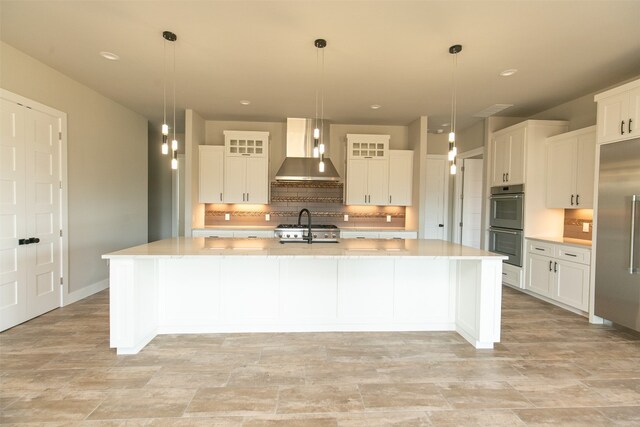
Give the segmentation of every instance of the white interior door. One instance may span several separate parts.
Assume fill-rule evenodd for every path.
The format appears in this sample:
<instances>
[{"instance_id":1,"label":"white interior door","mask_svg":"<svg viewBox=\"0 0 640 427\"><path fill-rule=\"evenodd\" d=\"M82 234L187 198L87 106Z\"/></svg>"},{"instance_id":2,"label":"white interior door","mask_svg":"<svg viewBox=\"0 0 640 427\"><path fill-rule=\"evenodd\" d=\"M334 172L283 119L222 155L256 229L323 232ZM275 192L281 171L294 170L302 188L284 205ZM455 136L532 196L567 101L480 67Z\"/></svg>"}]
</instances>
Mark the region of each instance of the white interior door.
<instances>
[{"instance_id":1,"label":"white interior door","mask_svg":"<svg viewBox=\"0 0 640 427\"><path fill-rule=\"evenodd\" d=\"M446 226L445 221L447 209L447 188L448 184L447 177L448 170L447 165L447 160L438 158L427 158L426 169L426 196L425 203L426 207L425 214L425 239L433 239L446 240Z\"/></svg>"},{"instance_id":2,"label":"white interior door","mask_svg":"<svg viewBox=\"0 0 640 427\"><path fill-rule=\"evenodd\" d=\"M59 118L6 100L2 101L2 176L1 210L2 223L0 302L0 329L5 329L60 306L61 251L60 242L60 159Z\"/></svg>"},{"instance_id":3,"label":"white interior door","mask_svg":"<svg viewBox=\"0 0 640 427\"><path fill-rule=\"evenodd\" d=\"M464 159L462 171L463 177L462 200L461 239L461 244L477 248L480 248L480 243L482 226L481 222L482 212L482 191L483 169L483 159Z\"/></svg>"},{"instance_id":4,"label":"white interior door","mask_svg":"<svg viewBox=\"0 0 640 427\"><path fill-rule=\"evenodd\" d=\"M19 245L19 239L26 237L25 172L25 141L24 122L25 108L15 103L0 99L0 281L0 331L22 322L27 319L26 286L25 250L23 246Z\"/></svg>"},{"instance_id":5,"label":"white interior door","mask_svg":"<svg viewBox=\"0 0 640 427\"><path fill-rule=\"evenodd\" d=\"M26 189L27 237L36 238L37 242L26 246L28 255L27 292L28 316L34 317L58 307L60 303L60 207L60 183L59 178L60 154L58 118L29 108L26 115L25 125L26 139Z\"/></svg>"}]
</instances>

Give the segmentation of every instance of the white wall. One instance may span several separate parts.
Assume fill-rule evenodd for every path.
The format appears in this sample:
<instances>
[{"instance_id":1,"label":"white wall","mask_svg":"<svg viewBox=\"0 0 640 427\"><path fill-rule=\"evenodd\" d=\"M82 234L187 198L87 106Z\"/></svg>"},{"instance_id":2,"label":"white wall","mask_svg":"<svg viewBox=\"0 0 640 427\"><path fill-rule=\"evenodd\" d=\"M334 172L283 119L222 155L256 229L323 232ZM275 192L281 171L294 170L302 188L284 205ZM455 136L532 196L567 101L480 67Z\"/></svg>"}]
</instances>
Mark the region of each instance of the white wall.
<instances>
[{"instance_id":1,"label":"white wall","mask_svg":"<svg viewBox=\"0 0 640 427\"><path fill-rule=\"evenodd\" d=\"M68 129L68 210L69 272L65 275L69 285L69 291L85 295L105 284L108 277L107 262L101 259L101 254L147 242L147 119L12 47L4 42L0 42L1 59L0 64L0 87L66 113Z\"/></svg>"}]
</instances>

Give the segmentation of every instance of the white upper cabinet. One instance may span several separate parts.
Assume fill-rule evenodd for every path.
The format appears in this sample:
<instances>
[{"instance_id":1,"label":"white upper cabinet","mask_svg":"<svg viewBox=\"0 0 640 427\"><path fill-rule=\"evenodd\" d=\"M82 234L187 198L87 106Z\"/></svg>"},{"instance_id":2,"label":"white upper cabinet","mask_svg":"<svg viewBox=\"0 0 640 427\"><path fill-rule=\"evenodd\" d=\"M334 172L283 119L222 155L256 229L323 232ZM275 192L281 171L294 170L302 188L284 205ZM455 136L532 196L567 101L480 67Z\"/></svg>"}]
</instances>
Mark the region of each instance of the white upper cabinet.
<instances>
[{"instance_id":1,"label":"white upper cabinet","mask_svg":"<svg viewBox=\"0 0 640 427\"><path fill-rule=\"evenodd\" d=\"M348 134L347 139L346 205L351 205L406 206L411 205L413 172L413 152L409 150L389 150L390 135Z\"/></svg>"},{"instance_id":2,"label":"white upper cabinet","mask_svg":"<svg viewBox=\"0 0 640 427\"><path fill-rule=\"evenodd\" d=\"M494 134L491 151L493 157L492 178L491 186L524 184L525 168L525 146L526 128L520 127L512 130Z\"/></svg>"},{"instance_id":3,"label":"white upper cabinet","mask_svg":"<svg viewBox=\"0 0 640 427\"><path fill-rule=\"evenodd\" d=\"M225 146L200 145L199 148L199 203L223 203L223 176L224 158Z\"/></svg>"},{"instance_id":4,"label":"white upper cabinet","mask_svg":"<svg viewBox=\"0 0 640 427\"><path fill-rule=\"evenodd\" d=\"M629 139L640 137L640 80L636 80L606 92L596 95L595 99L598 103L597 134L597 139L599 143L603 143Z\"/></svg>"},{"instance_id":5,"label":"white upper cabinet","mask_svg":"<svg viewBox=\"0 0 640 427\"><path fill-rule=\"evenodd\" d=\"M243 131L225 131L224 189L223 198L223 203L240 203L263 204L268 203L269 184L268 179L268 146L269 132Z\"/></svg>"},{"instance_id":6,"label":"white upper cabinet","mask_svg":"<svg viewBox=\"0 0 640 427\"><path fill-rule=\"evenodd\" d=\"M389 194L389 182L388 178L389 170L389 135L347 134L347 151L346 205L387 205Z\"/></svg>"},{"instance_id":7,"label":"white upper cabinet","mask_svg":"<svg viewBox=\"0 0 640 427\"><path fill-rule=\"evenodd\" d=\"M596 132L595 126L554 136L547 139L547 190L546 207L551 208L593 208Z\"/></svg>"},{"instance_id":8,"label":"white upper cabinet","mask_svg":"<svg viewBox=\"0 0 640 427\"><path fill-rule=\"evenodd\" d=\"M389 194L388 205L409 206L412 204L413 159L413 151L409 150L389 150Z\"/></svg>"}]
</instances>

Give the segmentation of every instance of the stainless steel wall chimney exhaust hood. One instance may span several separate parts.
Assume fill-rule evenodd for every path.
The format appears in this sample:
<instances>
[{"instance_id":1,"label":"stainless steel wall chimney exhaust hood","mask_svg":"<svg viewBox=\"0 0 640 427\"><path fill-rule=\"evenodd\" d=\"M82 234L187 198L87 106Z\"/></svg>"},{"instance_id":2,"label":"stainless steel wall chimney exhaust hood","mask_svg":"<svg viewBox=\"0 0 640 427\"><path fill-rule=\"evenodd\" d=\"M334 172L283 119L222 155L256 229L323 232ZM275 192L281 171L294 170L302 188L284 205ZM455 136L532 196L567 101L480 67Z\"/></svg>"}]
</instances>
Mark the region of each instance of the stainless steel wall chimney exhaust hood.
<instances>
[{"instance_id":1,"label":"stainless steel wall chimney exhaust hood","mask_svg":"<svg viewBox=\"0 0 640 427\"><path fill-rule=\"evenodd\" d=\"M313 139L314 119L287 118L287 134L285 159L283 163L276 174L275 179L281 181L338 181L340 178L334 165L328 157L324 157L325 168L324 172L319 172L319 159L313 157ZM328 127L325 122L321 132L324 136L325 152L328 152L329 143L328 139Z\"/></svg>"}]
</instances>

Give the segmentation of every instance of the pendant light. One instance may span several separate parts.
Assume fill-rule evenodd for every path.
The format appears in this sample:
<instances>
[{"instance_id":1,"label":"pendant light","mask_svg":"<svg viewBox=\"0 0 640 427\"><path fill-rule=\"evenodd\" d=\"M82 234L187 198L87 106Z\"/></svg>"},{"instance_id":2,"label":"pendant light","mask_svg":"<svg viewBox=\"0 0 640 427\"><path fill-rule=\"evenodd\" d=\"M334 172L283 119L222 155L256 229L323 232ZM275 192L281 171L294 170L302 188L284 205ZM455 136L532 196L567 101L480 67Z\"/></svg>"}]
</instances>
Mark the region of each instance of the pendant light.
<instances>
[{"instance_id":1,"label":"pendant light","mask_svg":"<svg viewBox=\"0 0 640 427\"><path fill-rule=\"evenodd\" d=\"M450 175L456 175L456 166L455 159L457 155L457 148L455 142L457 104L456 81L457 59L457 54L462 51L462 46L458 44L449 47L449 53L453 55L452 85L451 110L450 131L448 139L449 145L448 159L450 162Z\"/></svg>"},{"instance_id":2,"label":"pendant light","mask_svg":"<svg viewBox=\"0 0 640 427\"><path fill-rule=\"evenodd\" d=\"M162 35L164 40L164 51L163 68L164 72L163 97L163 112L164 112L162 128L162 154L166 156L169 152L169 146L168 142L169 134L169 127L167 123L167 116L166 112L167 108L167 93L166 50L167 42L171 42L173 45L173 73L172 71L173 81L172 89L173 91L173 138L171 142L171 168L175 170L178 168L177 154L178 148L178 142L176 136L176 96L175 49L175 44L173 44L177 39L176 34L170 31L164 31Z\"/></svg>"},{"instance_id":3,"label":"pendant light","mask_svg":"<svg viewBox=\"0 0 640 427\"><path fill-rule=\"evenodd\" d=\"M315 126L313 134L314 142L313 157L319 158L319 172L324 172L325 168L324 159L325 148L324 139L324 132L320 131L321 126L324 130L324 90L323 86L324 82L324 49L328 43L323 39L317 39L313 42L316 49L316 62L317 74L319 74L316 80L315 115ZM319 92L320 94L320 120L318 116Z\"/></svg>"}]
</instances>

